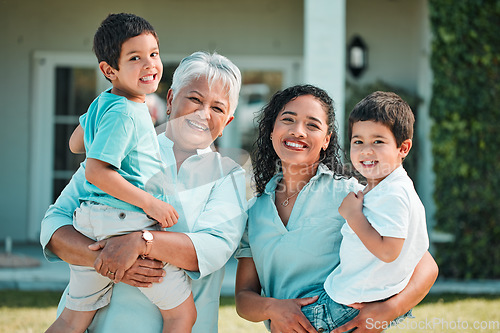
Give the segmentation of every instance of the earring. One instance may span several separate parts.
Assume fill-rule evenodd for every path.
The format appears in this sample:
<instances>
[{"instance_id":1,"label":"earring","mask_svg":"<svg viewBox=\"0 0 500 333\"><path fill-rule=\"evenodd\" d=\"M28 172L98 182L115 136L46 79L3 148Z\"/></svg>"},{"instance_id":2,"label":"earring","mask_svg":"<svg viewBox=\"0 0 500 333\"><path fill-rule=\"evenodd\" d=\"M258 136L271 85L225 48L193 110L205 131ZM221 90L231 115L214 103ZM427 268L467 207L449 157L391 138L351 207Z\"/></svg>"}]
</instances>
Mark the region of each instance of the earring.
<instances>
[{"instance_id":1,"label":"earring","mask_svg":"<svg viewBox=\"0 0 500 333\"><path fill-rule=\"evenodd\" d=\"M222 137L223 133L221 132L218 136L219 138Z\"/></svg>"},{"instance_id":2,"label":"earring","mask_svg":"<svg viewBox=\"0 0 500 333\"><path fill-rule=\"evenodd\" d=\"M270 135L270 139L272 142L272 132Z\"/></svg>"}]
</instances>

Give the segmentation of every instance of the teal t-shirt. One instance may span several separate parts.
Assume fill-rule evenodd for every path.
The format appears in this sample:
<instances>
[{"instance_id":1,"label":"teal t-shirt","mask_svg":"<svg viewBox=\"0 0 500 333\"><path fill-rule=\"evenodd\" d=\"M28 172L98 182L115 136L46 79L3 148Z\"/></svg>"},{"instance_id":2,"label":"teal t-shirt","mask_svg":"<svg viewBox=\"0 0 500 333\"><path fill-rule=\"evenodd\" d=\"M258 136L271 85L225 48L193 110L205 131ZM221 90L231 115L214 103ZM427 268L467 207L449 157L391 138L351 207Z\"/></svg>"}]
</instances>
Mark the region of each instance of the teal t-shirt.
<instances>
[{"instance_id":1,"label":"teal t-shirt","mask_svg":"<svg viewBox=\"0 0 500 333\"><path fill-rule=\"evenodd\" d=\"M125 179L135 186L153 195L158 199L165 200L164 192L161 184L164 184L164 170L162 166L157 138L151 118L146 104L131 101L124 97L113 94L108 90L100 94L92 103L85 114L80 117L80 123L84 130L84 139L87 158L93 158L108 163ZM104 192L86 180L85 189L89 194L79 200L88 200L122 209L142 211L142 209L117 199Z\"/></svg>"}]
</instances>

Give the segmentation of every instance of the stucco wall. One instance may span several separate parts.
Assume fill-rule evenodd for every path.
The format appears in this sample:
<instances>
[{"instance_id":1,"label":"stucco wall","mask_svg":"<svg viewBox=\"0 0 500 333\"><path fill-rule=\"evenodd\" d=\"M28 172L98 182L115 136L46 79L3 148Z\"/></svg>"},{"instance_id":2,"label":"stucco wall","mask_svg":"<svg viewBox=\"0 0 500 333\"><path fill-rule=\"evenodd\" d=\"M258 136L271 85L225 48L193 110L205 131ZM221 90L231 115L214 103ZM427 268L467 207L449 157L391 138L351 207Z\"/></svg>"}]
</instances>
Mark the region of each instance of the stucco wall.
<instances>
[{"instance_id":1,"label":"stucco wall","mask_svg":"<svg viewBox=\"0 0 500 333\"><path fill-rule=\"evenodd\" d=\"M419 15L425 2L421 0L406 1L402 0L347 0L346 5L346 28L347 44L354 35L359 35L368 46L368 68L357 82L362 83L370 83L379 79L415 92L417 87L417 79L421 53L422 21ZM354 80L349 75L347 79Z\"/></svg>"},{"instance_id":2,"label":"stucco wall","mask_svg":"<svg viewBox=\"0 0 500 333\"><path fill-rule=\"evenodd\" d=\"M169 55L182 56L201 49L219 52L230 57L249 56L271 56L302 57L304 41L304 0L191 0L135 1L121 0L97 1L93 0L81 1L48 0L36 1L2 0L0 4L0 38L3 54L0 64L0 97L2 101L0 128L1 161L0 166L0 245L7 234L18 240L26 240L28 233L30 152L30 94L33 71L31 60L34 51L71 51L91 54L91 42L97 26L109 12L132 12L148 19L157 29L160 39L162 59L168 62ZM416 92L428 86L427 79L421 78L422 58L428 57L426 50L422 50L422 14L428 0L346 0L346 42L355 34L359 34L367 43L369 50L369 69L358 82L367 83L380 79ZM353 79L347 73L347 79Z\"/></svg>"},{"instance_id":3,"label":"stucco wall","mask_svg":"<svg viewBox=\"0 0 500 333\"><path fill-rule=\"evenodd\" d=\"M29 95L32 76L31 59L34 50L91 52L91 44L94 32L101 21L111 12L131 12L146 18L154 25L159 34L163 61L168 61L168 54L185 55L200 49L214 51L226 55L301 56L303 41L303 0L247 0L241 1L219 0L108 1L66 1L60 0L28 1L5 0L0 2L0 24L3 59L0 63L1 82L0 95L2 102L0 128L1 161L0 166L0 245L8 234L15 240L25 240L28 234L29 187L30 104Z\"/></svg>"}]
</instances>

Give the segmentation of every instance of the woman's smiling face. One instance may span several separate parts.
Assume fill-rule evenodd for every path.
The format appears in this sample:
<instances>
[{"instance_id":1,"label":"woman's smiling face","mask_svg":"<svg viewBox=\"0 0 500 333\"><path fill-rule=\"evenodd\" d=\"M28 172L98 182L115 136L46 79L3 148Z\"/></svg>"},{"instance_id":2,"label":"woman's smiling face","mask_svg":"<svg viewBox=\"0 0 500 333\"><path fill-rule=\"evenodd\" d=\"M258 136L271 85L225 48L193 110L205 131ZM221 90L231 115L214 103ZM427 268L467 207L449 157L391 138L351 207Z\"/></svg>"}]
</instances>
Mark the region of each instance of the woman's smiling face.
<instances>
[{"instance_id":1,"label":"woman's smiling face","mask_svg":"<svg viewBox=\"0 0 500 333\"><path fill-rule=\"evenodd\" d=\"M230 109L229 100L226 87L220 82L214 82L210 87L206 78L202 77L193 80L174 94L172 90L169 91L167 97L167 111L170 112L170 119L167 124L166 135L175 143L176 147L185 151L189 151L194 152L198 149L207 148L222 132L225 127L233 118L230 114Z\"/></svg>"},{"instance_id":2,"label":"woman's smiling face","mask_svg":"<svg viewBox=\"0 0 500 333\"><path fill-rule=\"evenodd\" d=\"M327 115L324 107L319 100L311 95L302 95L288 102L282 110L278 113L272 133L272 141L274 149L281 161L283 166L290 165L309 166L319 161L321 150L328 147L330 139L330 135L328 131Z\"/></svg>"}]
</instances>

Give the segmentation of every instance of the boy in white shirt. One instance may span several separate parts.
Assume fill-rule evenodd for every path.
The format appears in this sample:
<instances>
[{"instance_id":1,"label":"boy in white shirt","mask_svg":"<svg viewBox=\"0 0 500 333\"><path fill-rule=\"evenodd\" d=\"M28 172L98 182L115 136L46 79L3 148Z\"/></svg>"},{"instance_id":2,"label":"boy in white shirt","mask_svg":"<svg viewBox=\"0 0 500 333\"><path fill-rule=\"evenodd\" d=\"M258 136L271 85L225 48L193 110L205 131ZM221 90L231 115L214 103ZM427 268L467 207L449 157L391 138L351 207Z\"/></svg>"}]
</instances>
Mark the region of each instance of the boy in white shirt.
<instances>
[{"instance_id":1,"label":"boy in white shirt","mask_svg":"<svg viewBox=\"0 0 500 333\"><path fill-rule=\"evenodd\" d=\"M320 297L319 302L326 302L334 328L338 327L349 321L358 314L355 303L371 302L386 299L404 290L418 262L427 250L429 245L424 208L414 188L412 180L408 176L402 165L412 146L414 117L409 105L395 93L377 91L367 96L354 107L349 118L349 133L351 145L350 156L353 167L366 179L367 184L363 191L348 194L339 208L339 212L347 221L341 230L343 238L340 248L340 263L328 277L324 285L326 293L329 297ZM303 311L314 326L316 321L326 320L317 317L306 306ZM404 317L412 315L408 312Z\"/></svg>"}]
</instances>

